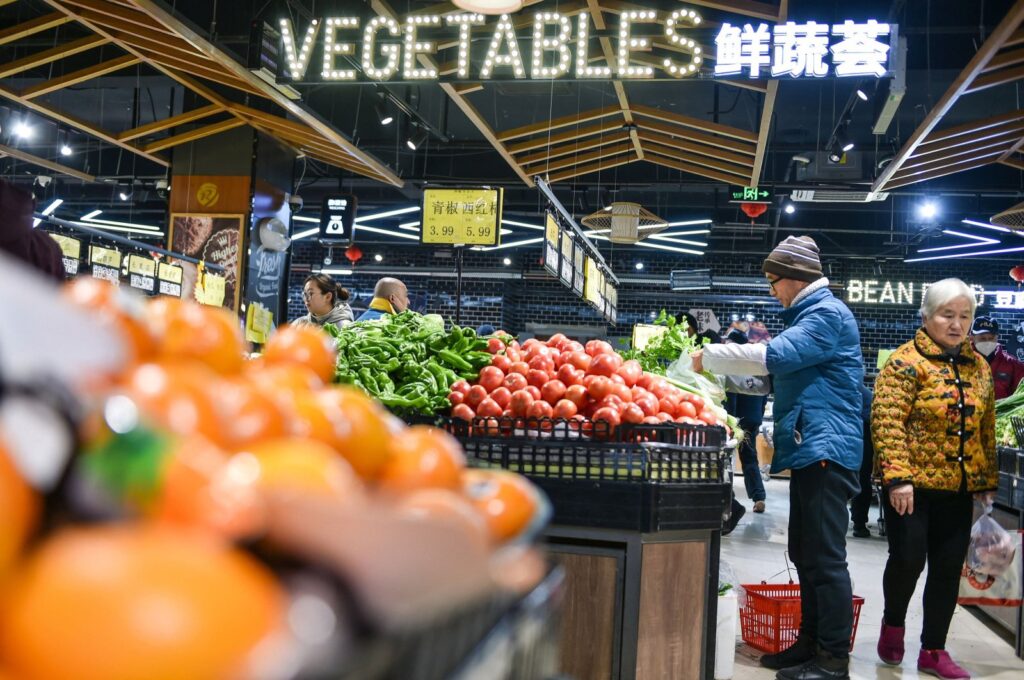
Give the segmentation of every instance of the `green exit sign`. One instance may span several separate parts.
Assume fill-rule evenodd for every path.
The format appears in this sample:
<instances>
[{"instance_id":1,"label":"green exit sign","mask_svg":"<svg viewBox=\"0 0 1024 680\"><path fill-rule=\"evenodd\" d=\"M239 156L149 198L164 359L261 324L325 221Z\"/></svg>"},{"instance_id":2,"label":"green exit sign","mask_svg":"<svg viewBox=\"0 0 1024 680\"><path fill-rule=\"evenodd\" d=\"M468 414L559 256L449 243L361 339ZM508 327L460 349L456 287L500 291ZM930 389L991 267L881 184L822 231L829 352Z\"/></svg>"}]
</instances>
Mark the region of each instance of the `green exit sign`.
<instances>
[{"instance_id":1,"label":"green exit sign","mask_svg":"<svg viewBox=\"0 0 1024 680\"><path fill-rule=\"evenodd\" d=\"M774 196L773 191L769 188L753 186L742 186L730 185L730 202L737 203L772 203Z\"/></svg>"}]
</instances>

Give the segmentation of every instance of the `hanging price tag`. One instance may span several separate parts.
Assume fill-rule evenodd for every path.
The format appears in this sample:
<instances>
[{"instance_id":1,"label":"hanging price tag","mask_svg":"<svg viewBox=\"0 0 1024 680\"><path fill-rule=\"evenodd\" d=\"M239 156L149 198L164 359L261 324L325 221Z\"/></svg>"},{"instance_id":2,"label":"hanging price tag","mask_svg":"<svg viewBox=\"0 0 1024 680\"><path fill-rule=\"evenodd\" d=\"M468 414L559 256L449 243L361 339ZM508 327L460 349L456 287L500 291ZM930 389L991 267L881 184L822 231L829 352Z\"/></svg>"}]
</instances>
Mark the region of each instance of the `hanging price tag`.
<instances>
[{"instance_id":1,"label":"hanging price tag","mask_svg":"<svg viewBox=\"0 0 1024 680\"><path fill-rule=\"evenodd\" d=\"M468 245L498 245L500 238L500 228L503 193L501 189L425 189L424 193L421 223L421 242L427 244Z\"/></svg>"},{"instance_id":2,"label":"hanging price tag","mask_svg":"<svg viewBox=\"0 0 1024 680\"><path fill-rule=\"evenodd\" d=\"M554 276L559 276L559 249L560 229L558 223L550 212L546 213L544 245L543 267Z\"/></svg>"},{"instance_id":3,"label":"hanging price tag","mask_svg":"<svg viewBox=\"0 0 1024 680\"><path fill-rule=\"evenodd\" d=\"M248 305L246 316L246 340L259 344L266 344L273 322L273 315L271 311L259 302L253 302Z\"/></svg>"},{"instance_id":4,"label":"hanging price tag","mask_svg":"<svg viewBox=\"0 0 1024 680\"><path fill-rule=\"evenodd\" d=\"M90 264L97 265L101 265L109 268L120 269L122 261L121 253L115 249L92 245L90 248Z\"/></svg>"},{"instance_id":5,"label":"hanging price tag","mask_svg":"<svg viewBox=\"0 0 1024 680\"><path fill-rule=\"evenodd\" d=\"M128 258L129 282L130 287L151 293L155 291L156 287L156 263L153 259L139 255L134 254L130 254Z\"/></svg>"},{"instance_id":6,"label":"hanging price tag","mask_svg":"<svg viewBox=\"0 0 1024 680\"><path fill-rule=\"evenodd\" d=\"M157 274L159 287L157 292L161 294L180 298L182 294L183 269L179 266L169 264L161 262L158 266Z\"/></svg>"}]
</instances>

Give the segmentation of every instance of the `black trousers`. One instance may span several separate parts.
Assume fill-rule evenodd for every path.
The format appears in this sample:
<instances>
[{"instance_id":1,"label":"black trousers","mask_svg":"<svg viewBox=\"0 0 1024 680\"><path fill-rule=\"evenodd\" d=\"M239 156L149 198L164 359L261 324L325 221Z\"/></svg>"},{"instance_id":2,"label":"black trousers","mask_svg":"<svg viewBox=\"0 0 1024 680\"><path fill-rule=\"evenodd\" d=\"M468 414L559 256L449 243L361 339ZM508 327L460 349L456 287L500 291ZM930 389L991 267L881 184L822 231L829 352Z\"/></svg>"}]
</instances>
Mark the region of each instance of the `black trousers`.
<instances>
[{"instance_id":1,"label":"black trousers","mask_svg":"<svg viewBox=\"0 0 1024 680\"><path fill-rule=\"evenodd\" d=\"M869 422L864 423L864 445L863 456L859 476L860 489L851 502L851 519L855 525L866 525L868 521L871 501L874 491L871 479L873 471L873 461L874 455Z\"/></svg>"},{"instance_id":2,"label":"black trousers","mask_svg":"<svg viewBox=\"0 0 1024 680\"><path fill-rule=\"evenodd\" d=\"M744 477L744 482L748 498L755 502L767 499L763 481L757 459L755 440L757 434L756 427L751 431L746 431L744 439L738 449Z\"/></svg>"},{"instance_id":3,"label":"black trousers","mask_svg":"<svg viewBox=\"0 0 1024 680\"><path fill-rule=\"evenodd\" d=\"M846 535L849 519L847 505L858 489L858 472L830 462L820 461L806 467L792 470L790 484L789 553L799 575L801 595L801 614L800 635L816 641L822 649L837 657L848 657L853 624L852 589L846 558Z\"/></svg>"},{"instance_id":4,"label":"black trousers","mask_svg":"<svg viewBox=\"0 0 1024 680\"><path fill-rule=\"evenodd\" d=\"M915 489L913 514L899 516L885 496L884 508L889 548L889 556L883 576L883 589L885 602L884 617L887 625L904 626L906 613L918 580L927 561L928 571L923 598L924 617L921 641L923 649L944 649L948 630L957 600L960 576L969 543L973 509L972 495L965 492L956 493Z\"/></svg>"}]
</instances>

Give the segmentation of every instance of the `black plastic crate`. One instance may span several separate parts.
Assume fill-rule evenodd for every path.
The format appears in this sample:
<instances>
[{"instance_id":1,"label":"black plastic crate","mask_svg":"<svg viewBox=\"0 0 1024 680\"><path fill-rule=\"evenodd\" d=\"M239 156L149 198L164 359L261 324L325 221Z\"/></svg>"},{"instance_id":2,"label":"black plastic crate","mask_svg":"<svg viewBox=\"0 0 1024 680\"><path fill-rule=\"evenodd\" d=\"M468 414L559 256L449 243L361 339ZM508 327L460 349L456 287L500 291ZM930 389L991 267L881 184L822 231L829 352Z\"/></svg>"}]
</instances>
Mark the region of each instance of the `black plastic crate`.
<instances>
[{"instance_id":1,"label":"black plastic crate","mask_svg":"<svg viewBox=\"0 0 1024 680\"><path fill-rule=\"evenodd\" d=\"M997 448L998 466L999 471L1020 477L1024 477L1024 453L1021 449L1006 447L1001 447Z\"/></svg>"}]
</instances>

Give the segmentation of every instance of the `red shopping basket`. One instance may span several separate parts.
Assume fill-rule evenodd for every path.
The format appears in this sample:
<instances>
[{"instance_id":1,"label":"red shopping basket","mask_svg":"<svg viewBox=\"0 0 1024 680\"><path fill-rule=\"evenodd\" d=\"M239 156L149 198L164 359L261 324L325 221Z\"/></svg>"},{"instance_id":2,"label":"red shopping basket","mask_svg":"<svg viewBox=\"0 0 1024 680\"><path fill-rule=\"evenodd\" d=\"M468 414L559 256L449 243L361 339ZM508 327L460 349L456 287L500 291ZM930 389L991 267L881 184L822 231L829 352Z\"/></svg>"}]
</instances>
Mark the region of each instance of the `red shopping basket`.
<instances>
[{"instance_id":1,"label":"red shopping basket","mask_svg":"<svg viewBox=\"0 0 1024 680\"><path fill-rule=\"evenodd\" d=\"M742 635L744 641L752 647L769 654L775 654L791 646L796 641L801 621L801 601L799 584L753 584L741 586L746 590L746 603L740 612ZM864 602L863 597L853 596L853 624L850 647L852 651L861 609Z\"/></svg>"}]
</instances>

